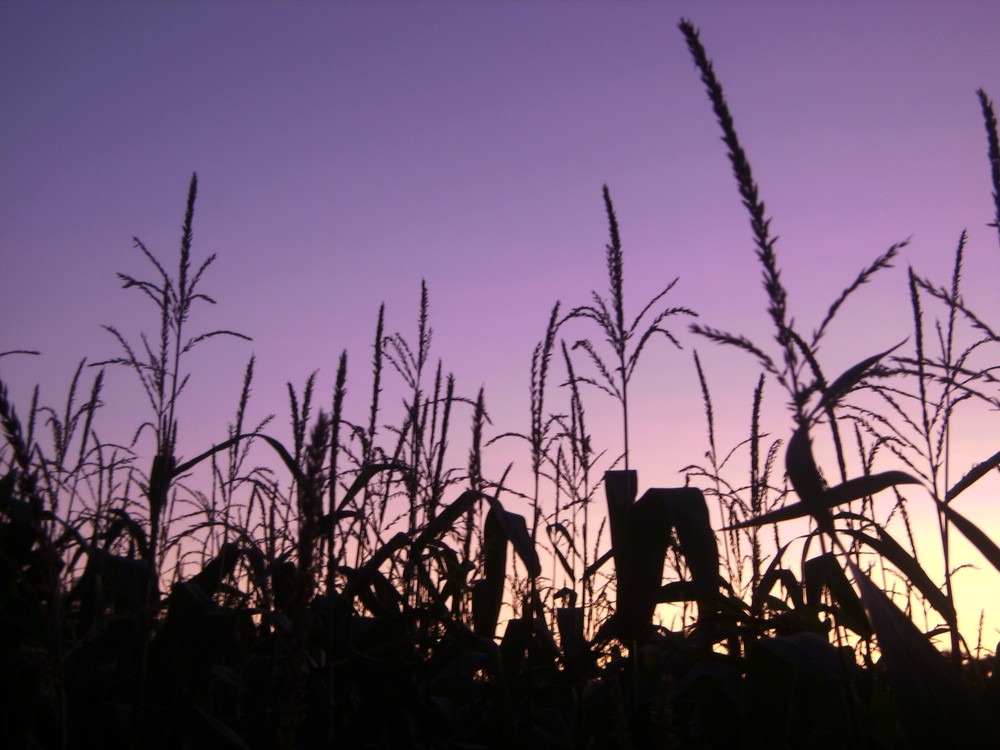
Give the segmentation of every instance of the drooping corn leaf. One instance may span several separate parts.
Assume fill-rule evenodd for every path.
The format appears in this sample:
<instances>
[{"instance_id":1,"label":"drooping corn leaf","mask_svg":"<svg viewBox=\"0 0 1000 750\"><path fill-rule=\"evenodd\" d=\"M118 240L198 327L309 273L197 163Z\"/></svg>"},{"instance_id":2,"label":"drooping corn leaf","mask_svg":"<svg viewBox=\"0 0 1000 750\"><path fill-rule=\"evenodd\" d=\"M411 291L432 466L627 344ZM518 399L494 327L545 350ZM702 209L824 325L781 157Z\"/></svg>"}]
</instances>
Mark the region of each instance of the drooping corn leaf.
<instances>
[{"instance_id":1,"label":"drooping corn leaf","mask_svg":"<svg viewBox=\"0 0 1000 750\"><path fill-rule=\"evenodd\" d=\"M828 509L822 502L826 488L815 462L807 424L802 424L795 430L786 450L786 470L789 480L800 499L800 503L807 514L812 515L821 530L829 533L833 533L833 526Z\"/></svg>"},{"instance_id":2,"label":"drooping corn leaf","mask_svg":"<svg viewBox=\"0 0 1000 750\"><path fill-rule=\"evenodd\" d=\"M720 579L717 541L709 517L707 505L701 491L691 487L659 489L668 510L669 518L675 527L681 550L691 575L693 584L698 595L699 606L713 606L719 590Z\"/></svg>"},{"instance_id":3,"label":"drooping corn leaf","mask_svg":"<svg viewBox=\"0 0 1000 750\"><path fill-rule=\"evenodd\" d=\"M996 569L1000 571L1000 549L989 536L971 521L966 518L948 504L939 502L939 507L946 516L987 559Z\"/></svg>"},{"instance_id":4,"label":"drooping corn leaf","mask_svg":"<svg viewBox=\"0 0 1000 750\"><path fill-rule=\"evenodd\" d=\"M108 513L114 518L104 536L104 549L109 552L113 544L117 539L122 531L127 531L138 548L140 557L147 560L150 555L148 538L144 529L124 508L114 508Z\"/></svg>"},{"instance_id":5,"label":"drooping corn leaf","mask_svg":"<svg viewBox=\"0 0 1000 750\"><path fill-rule=\"evenodd\" d=\"M547 526L547 532L549 533L550 539L555 540L555 532L557 532L565 539L571 550L576 551L576 545L572 535L566 527L561 523L552 523Z\"/></svg>"},{"instance_id":6,"label":"drooping corn leaf","mask_svg":"<svg viewBox=\"0 0 1000 750\"><path fill-rule=\"evenodd\" d=\"M755 609L759 609L760 605L759 598L769 594L775 583L780 579L784 583L780 566L784 553L788 548L789 542L780 547L769 563L767 568L758 581L752 595L751 606ZM798 597L799 604L801 604L801 594L798 582L792 574L793 587L785 584L790 593L794 588L794 595Z\"/></svg>"},{"instance_id":7,"label":"drooping corn leaf","mask_svg":"<svg viewBox=\"0 0 1000 750\"><path fill-rule=\"evenodd\" d=\"M568 662L572 662L578 659L588 651L586 640L584 636L585 612L582 607L569 606L556 608L556 621L563 658Z\"/></svg>"},{"instance_id":8,"label":"drooping corn leaf","mask_svg":"<svg viewBox=\"0 0 1000 750\"><path fill-rule=\"evenodd\" d=\"M872 634L862 603L854 589L849 582L837 557L833 552L827 552L809 559L804 563L803 572L807 602L816 611L820 610L822 589L827 589L837 608L837 620L838 624L848 627L863 638L870 639Z\"/></svg>"},{"instance_id":9,"label":"drooping corn leaf","mask_svg":"<svg viewBox=\"0 0 1000 750\"><path fill-rule=\"evenodd\" d=\"M662 490L648 490L638 501L630 502L636 484L634 471L607 472L605 481L608 497L609 516L615 519L612 523L612 536L616 573L616 589L615 626L619 637L627 641L640 638L650 625L657 601L661 584L666 551L670 543L671 529L669 510Z\"/></svg>"},{"instance_id":10,"label":"drooping corn leaf","mask_svg":"<svg viewBox=\"0 0 1000 750\"><path fill-rule=\"evenodd\" d=\"M200 572L190 578L190 582L197 585L209 596L214 595L223 581L231 576L240 557L240 546L235 542L227 542L221 548L218 555L206 564Z\"/></svg>"},{"instance_id":11,"label":"drooping corn leaf","mask_svg":"<svg viewBox=\"0 0 1000 750\"><path fill-rule=\"evenodd\" d=\"M495 632L502 601L507 559L507 542L499 523L495 509L491 508L486 517L481 554L483 561L483 577L475 583L472 593L473 624L475 635L492 638Z\"/></svg>"},{"instance_id":12,"label":"drooping corn leaf","mask_svg":"<svg viewBox=\"0 0 1000 750\"><path fill-rule=\"evenodd\" d=\"M345 508L371 480L373 477L382 472L389 471L409 471L408 467L400 463L386 462L388 463L368 464L362 466L350 487L338 504L335 513L343 513Z\"/></svg>"},{"instance_id":13,"label":"drooping corn leaf","mask_svg":"<svg viewBox=\"0 0 1000 750\"><path fill-rule=\"evenodd\" d=\"M557 539L557 533L565 539L572 550L576 552L576 547L571 535L562 523L553 523L546 526L546 531L552 544L552 548L558 559L564 571L572 582L576 581L575 572L567 559L565 554L559 546Z\"/></svg>"},{"instance_id":14,"label":"drooping corn leaf","mask_svg":"<svg viewBox=\"0 0 1000 750\"><path fill-rule=\"evenodd\" d=\"M405 600L395 587L380 570L375 569L371 571L368 577L367 585L361 586L357 589L358 599L373 616L390 619L401 614L405 605ZM354 571L342 568L340 572L346 574L349 580Z\"/></svg>"},{"instance_id":15,"label":"drooping corn leaf","mask_svg":"<svg viewBox=\"0 0 1000 750\"><path fill-rule=\"evenodd\" d=\"M779 582L784 586L787 595L792 601L794 607L800 609L804 607L802 596L801 585L791 570L775 566L769 568L761 578L757 587L754 592L752 602L754 608L760 608L764 602L765 598L769 596L775 584Z\"/></svg>"},{"instance_id":16,"label":"drooping corn leaf","mask_svg":"<svg viewBox=\"0 0 1000 750\"><path fill-rule=\"evenodd\" d=\"M902 724L913 747L995 747L998 729L995 719L986 712L973 691L959 673L884 593L855 564L848 562L872 626L878 638L878 644L902 719Z\"/></svg>"},{"instance_id":17,"label":"drooping corn leaf","mask_svg":"<svg viewBox=\"0 0 1000 750\"><path fill-rule=\"evenodd\" d=\"M532 578L541 575L541 565L534 544L528 531L525 518L519 514L504 510L497 499L488 497L492 510L496 510L496 519L506 538L511 544L526 567L528 573Z\"/></svg>"},{"instance_id":18,"label":"drooping corn leaf","mask_svg":"<svg viewBox=\"0 0 1000 750\"><path fill-rule=\"evenodd\" d=\"M921 594L945 619L950 625L955 619L955 611L948 599L932 581L916 560L883 528L877 526L878 538L855 529L843 529L840 533L847 535L869 546L898 569Z\"/></svg>"},{"instance_id":19,"label":"drooping corn leaf","mask_svg":"<svg viewBox=\"0 0 1000 750\"><path fill-rule=\"evenodd\" d=\"M563 552L557 547L552 547L564 571L571 581L575 583L576 578L573 570Z\"/></svg>"},{"instance_id":20,"label":"drooping corn leaf","mask_svg":"<svg viewBox=\"0 0 1000 750\"><path fill-rule=\"evenodd\" d=\"M448 505L443 507L438 515L429 520L413 542L411 552L417 556L430 542L450 530L454 525L477 501L489 498L482 493L474 490L466 490L457 499Z\"/></svg>"},{"instance_id":21,"label":"drooping corn leaf","mask_svg":"<svg viewBox=\"0 0 1000 750\"><path fill-rule=\"evenodd\" d=\"M395 534L392 538L373 553L371 557L348 578L342 590L342 596L349 601L362 587L367 585L374 572L394 554L409 543L410 539L406 533L401 531Z\"/></svg>"},{"instance_id":22,"label":"drooping corn leaf","mask_svg":"<svg viewBox=\"0 0 1000 750\"><path fill-rule=\"evenodd\" d=\"M624 548L627 525L626 515L629 507L634 503L637 495L637 473L633 470L605 471L604 480L613 555Z\"/></svg>"},{"instance_id":23,"label":"drooping corn leaf","mask_svg":"<svg viewBox=\"0 0 1000 750\"><path fill-rule=\"evenodd\" d=\"M429 546L429 555L437 562L440 573L435 579L431 577L429 568L422 566L428 575L427 585L434 590L432 594L443 607L450 598L452 616L458 616L463 591L465 590L469 571L475 567L471 562L460 560L456 551L446 544L439 540Z\"/></svg>"}]
</instances>

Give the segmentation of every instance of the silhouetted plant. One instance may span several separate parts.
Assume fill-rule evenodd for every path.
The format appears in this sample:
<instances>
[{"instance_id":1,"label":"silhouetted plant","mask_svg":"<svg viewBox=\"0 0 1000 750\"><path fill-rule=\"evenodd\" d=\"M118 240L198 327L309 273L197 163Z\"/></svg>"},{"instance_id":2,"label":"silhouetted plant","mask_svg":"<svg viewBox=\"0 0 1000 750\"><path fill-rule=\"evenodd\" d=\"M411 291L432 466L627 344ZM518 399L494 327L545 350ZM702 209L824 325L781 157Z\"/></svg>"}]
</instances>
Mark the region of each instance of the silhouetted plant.
<instances>
[{"instance_id":1,"label":"silhouetted plant","mask_svg":"<svg viewBox=\"0 0 1000 750\"><path fill-rule=\"evenodd\" d=\"M718 81L693 25L680 26L706 85L750 221L779 353L704 325L694 331L751 353L763 370L752 396L749 435L727 451L720 450L708 374L694 355L708 427L705 463L683 468L690 487L638 489L638 474L629 467L629 384L645 344L658 332L680 345L662 322L688 309L658 306L676 279L626 324L622 246L608 189L603 190L611 237L606 256L611 291L561 318L557 303L532 357L527 442L533 479L525 492L484 471L484 454L513 432L490 438L485 391L466 399L439 362L431 379L428 292L422 283L416 342L385 333L384 304L376 324L370 406L357 422L349 415L347 353L339 355L328 409L317 402L319 373L310 374L300 392L289 383L291 450L264 432L272 418L250 419L255 358L246 363L235 416L220 443L187 460L178 457L179 401L189 379L184 356L195 344L229 330L191 336L189 318L211 257L195 270L190 257L196 178L189 190L176 277L136 240L160 276L153 283L119 276L156 302L160 337L135 346L109 325L125 356L107 361L136 371L155 416L136 432L153 430L155 458L147 475L135 466L142 452L99 439L96 421L108 391L103 368L83 390L84 362L74 371L63 408L44 407L37 388L22 423L0 381L0 581L0 726L8 745L30 747L520 747L903 747L931 742L983 746L993 740L1000 695L995 654L972 653L959 635L950 563L941 586L921 565L907 515L908 490L920 485L935 503L945 558L955 528L1000 572L1000 547L955 507L957 497L1000 466L997 452L954 480L949 445L958 408L998 406L995 327L971 311L960 291L966 236L959 241L951 283L944 288L909 270L914 351L900 354L901 345L863 359L834 379L824 376L818 346L848 297L893 261L903 242L880 255L837 297L811 335L793 325L766 212ZM582 383L611 393L622 406L624 451L609 458L588 431ZM578 343L599 374L583 378L558 334L568 318L594 320L613 352L606 361L588 338ZM793 429L788 443L761 431L765 381L777 380L791 397ZM447 451L458 403L472 409L467 468L452 467ZM817 465L812 439L826 422L840 478L830 487ZM384 361L400 376L404 409L395 424L383 414ZM1000 193L996 123L991 103L980 90L995 196ZM565 370L564 389L549 391L557 343ZM948 632L955 666L934 649L932 637ZM779 526L797 518L811 523L803 533L779 535ZM914 604L944 626L917 629ZM717 500L721 530L714 531L703 492ZM944 317L929 331L927 304L944 304ZM887 456L907 470L876 471ZM906 545L888 524L898 518L905 525ZM607 512L590 506L603 486ZM841 433L852 438L857 458L848 455ZM785 447L785 482L775 466ZM514 513L507 497L531 510Z\"/></svg>"},{"instance_id":2,"label":"silhouetted plant","mask_svg":"<svg viewBox=\"0 0 1000 750\"><path fill-rule=\"evenodd\" d=\"M900 698L906 732L912 742L946 742L948 737L962 736L972 746L995 736L996 728L974 694L894 603L875 585L841 543L844 530L835 528L834 508L900 484L921 483L904 472L894 471L848 480L835 410L846 396L868 380L891 374L881 361L901 345L863 360L831 382L823 376L816 358L818 343L825 329L847 296L867 281L875 271L887 267L902 243L891 248L870 265L836 300L808 345L787 320L787 294L781 285L769 223L720 86L693 26L686 20L679 24L707 89L723 135L744 204L750 214L758 256L763 266L770 313L776 329L776 338L783 351L784 366L776 369L771 358L745 338L695 326L696 333L748 350L785 386L791 396L796 426L786 451L786 475L800 501L736 525L757 525L809 515L818 526L824 556L813 560L829 559L825 541L830 541L851 573L886 663L889 677ZM842 482L828 488L814 460L810 429L825 416L832 431ZM913 576L919 568L897 545L885 546L884 539L871 545ZM958 651L958 633L953 601L932 595L952 634L953 644ZM947 332L942 338L946 370L951 362L955 308L952 304ZM948 423L952 408L949 391L955 379L953 370L944 375L943 422ZM935 452L930 442L923 372L918 373L928 455ZM918 371L924 367L917 297L912 294L917 315ZM957 301L963 237L958 254L951 298ZM873 543L873 539L848 528L847 533L857 541ZM840 605L854 597L851 588L835 585L842 591ZM947 554L947 528L942 521L942 543ZM835 586L830 578L826 586L836 599ZM943 512L947 505L934 498ZM811 407L808 402L815 394L818 398Z\"/></svg>"},{"instance_id":3,"label":"silhouetted plant","mask_svg":"<svg viewBox=\"0 0 1000 750\"><path fill-rule=\"evenodd\" d=\"M592 292L593 303L575 308L566 318L584 318L592 320L597 324L614 354L614 364L609 368L589 339L576 341L573 348L582 348L598 371L599 377L591 378L581 377L577 380L596 386L619 401L622 412L623 448L624 468L629 469L629 416L628 387L645 345L657 333L662 334L680 349L680 344L671 332L660 325L668 318L677 315L697 316L696 312L684 307L667 307L654 313L650 322L640 329L647 314L678 283L676 278L649 301L630 324L626 325L624 298L624 272L623 255L618 226L607 185L603 189L603 197L608 220L611 241L606 247L606 258L611 296L605 298L596 292ZM628 347L634 338L634 346Z\"/></svg>"}]
</instances>

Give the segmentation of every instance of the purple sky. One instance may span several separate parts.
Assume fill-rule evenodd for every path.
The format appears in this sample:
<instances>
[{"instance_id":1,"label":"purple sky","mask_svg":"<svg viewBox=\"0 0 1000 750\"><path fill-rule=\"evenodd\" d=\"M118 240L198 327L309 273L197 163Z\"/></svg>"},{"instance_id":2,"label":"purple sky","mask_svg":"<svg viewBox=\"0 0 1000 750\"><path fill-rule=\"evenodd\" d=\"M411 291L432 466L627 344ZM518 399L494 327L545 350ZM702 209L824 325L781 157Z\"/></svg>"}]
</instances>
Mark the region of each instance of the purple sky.
<instances>
[{"instance_id":1,"label":"purple sky","mask_svg":"<svg viewBox=\"0 0 1000 750\"><path fill-rule=\"evenodd\" d=\"M627 302L633 314L676 275L681 279L668 301L698 310L702 323L768 343L771 333L749 231L712 113L676 23L684 15L697 25L723 85L778 236L777 250L794 317L810 332L842 288L891 243L912 237L898 265L852 299L827 338L820 357L831 375L910 336L906 265L945 285L960 231L969 229L964 298L983 318L997 325L1000 258L992 215L985 137L975 88L1000 100L999 3L258 3L2 3L0 12L0 349L39 349L43 357L4 357L0 371L23 413L35 381L47 402L60 403L76 362L118 355L101 323L114 323L132 338L158 323L138 293L120 291L114 272L149 275L132 235L173 265L190 174L200 174L194 257L220 254L202 288L220 302L193 317L194 326L237 329L255 340L209 342L190 360L194 373L181 418L182 449L188 456L224 438L247 358L259 360L252 418L276 411L275 436L286 440L286 380L299 386L319 367L319 394L329 394L339 351L349 349L352 408L361 420L369 391L368 366L378 304L387 304L387 329L414 338L420 279L429 283L435 351L467 397L484 385L496 432L528 429L528 365L553 303L586 304L591 288L605 293L603 182L612 188L625 250ZM691 336L678 318L682 353L656 340L635 378L634 446L641 486L682 484L678 468L701 460L707 439L690 350L697 345L713 389L720 447L745 438L757 370L748 356ZM102 437L121 441L147 412L129 372L111 371ZM997 450L995 413L967 422L958 473ZM607 400L592 392L589 402L596 442L617 451L618 428ZM1000 537L996 498L969 495L960 508ZM779 434L788 430L784 395L771 384L764 418ZM597 333L579 326L565 332L569 340Z\"/></svg>"}]
</instances>

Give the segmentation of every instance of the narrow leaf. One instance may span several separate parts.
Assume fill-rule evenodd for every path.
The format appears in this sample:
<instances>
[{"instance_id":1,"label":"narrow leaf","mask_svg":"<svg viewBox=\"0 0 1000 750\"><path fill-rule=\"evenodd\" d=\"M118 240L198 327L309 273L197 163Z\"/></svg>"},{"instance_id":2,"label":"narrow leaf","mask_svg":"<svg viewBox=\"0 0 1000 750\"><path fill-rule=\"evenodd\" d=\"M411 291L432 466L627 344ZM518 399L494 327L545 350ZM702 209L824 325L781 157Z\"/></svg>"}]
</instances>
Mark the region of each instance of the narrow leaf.
<instances>
[{"instance_id":1,"label":"narrow leaf","mask_svg":"<svg viewBox=\"0 0 1000 750\"><path fill-rule=\"evenodd\" d=\"M919 590L921 594L945 619L949 624L955 621L955 611L948 599L933 582L916 560L884 529L878 528L879 537L873 537L861 531L847 528L840 533L848 535L869 546L899 570Z\"/></svg>"},{"instance_id":2,"label":"narrow leaf","mask_svg":"<svg viewBox=\"0 0 1000 750\"><path fill-rule=\"evenodd\" d=\"M859 382L863 379L880 360L900 347L904 341L878 354L872 356L853 366L836 378L825 390L817 410L833 407Z\"/></svg>"},{"instance_id":3,"label":"narrow leaf","mask_svg":"<svg viewBox=\"0 0 1000 750\"><path fill-rule=\"evenodd\" d=\"M604 553L595 561L585 569L583 576L584 579L590 578L613 557L614 549L609 549Z\"/></svg>"},{"instance_id":4,"label":"narrow leaf","mask_svg":"<svg viewBox=\"0 0 1000 750\"><path fill-rule=\"evenodd\" d=\"M865 607L878 638L878 643L896 701L902 714L902 723L913 747L988 747L996 742L997 728L967 683L956 670L885 594L854 563L849 563Z\"/></svg>"},{"instance_id":5,"label":"narrow leaf","mask_svg":"<svg viewBox=\"0 0 1000 750\"><path fill-rule=\"evenodd\" d=\"M564 571L570 579L571 581L575 582L576 578L573 570L563 552L557 547L553 547L559 561Z\"/></svg>"},{"instance_id":6,"label":"narrow leaf","mask_svg":"<svg viewBox=\"0 0 1000 750\"><path fill-rule=\"evenodd\" d=\"M657 490L663 497L669 511L669 516L675 527L685 561L691 573L693 584L698 594L699 606L703 607L715 599L719 588L719 557L716 537L711 525L707 505L701 491L695 488L685 487Z\"/></svg>"},{"instance_id":7,"label":"narrow leaf","mask_svg":"<svg viewBox=\"0 0 1000 750\"><path fill-rule=\"evenodd\" d=\"M991 457L973 467L966 475L949 490L946 496L946 501L949 502L974 483L984 476L990 471L995 468L1000 467L1000 450Z\"/></svg>"},{"instance_id":8,"label":"narrow leaf","mask_svg":"<svg viewBox=\"0 0 1000 750\"><path fill-rule=\"evenodd\" d=\"M833 527L828 509L823 504L825 485L820 475L813 456L812 446L807 424L803 424L797 428L789 442L786 452L786 471L790 482L801 500L800 504L805 512L801 515L812 514L822 531L832 533Z\"/></svg>"},{"instance_id":9,"label":"narrow leaf","mask_svg":"<svg viewBox=\"0 0 1000 750\"><path fill-rule=\"evenodd\" d=\"M901 471L888 471L882 473L864 476L849 480L828 489L825 494L824 501L828 507L832 507L876 494L890 487L902 484L920 484L919 480L911 475Z\"/></svg>"},{"instance_id":10,"label":"narrow leaf","mask_svg":"<svg viewBox=\"0 0 1000 750\"><path fill-rule=\"evenodd\" d=\"M871 638L872 634L862 603L854 589L850 584L836 555L830 551L805 561L803 568L803 576L805 581L807 601L814 610L818 611L821 601L821 594L824 587L830 594L831 598L837 606L839 624L846 626L865 639Z\"/></svg>"},{"instance_id":11,"label":"narrow leaf","mask_svg":"<svg viewBox=\"0 0 1000 750\"><path fill-rule=\"evenodd\" d=\"M381 565L386 561L398 550L405 546L410 540L408 535L404 532L399 532L375 552L374 552L367 562L359 568L349 577L342 591L342 596L349 601L362 587L366 586L368 582Z\"/></svg>"},{"instance_id":12,"label":"narrow leaf","mask_svg":"<svg viewBox=\"0 0 1000 750\"><path fill-rule=\"evenodd\" d=\"M946 516L987 559L1000 572L1000 549L990 537L971 521L960 514L949 505L944 503L939 503L939 507Z\"/></svg>"},{"instance_id":13,"label":"narrow leaf","mask_svg":"<svg viewBox=\"0 0 1000 750\"><path fill-rule=\"evenodd\" d=\"M679 580L670 582L661 586L657 602L662 603L673 603L687 601L695 601L697 597L694 585L691 581L685 580Z\"/></svg>"},{"instance_id":14,"label":"narrow leaf","mask_svg":"<svg viewBox=\"0 0 1000 750\"><path fill-rule=\"evenodd\" d=\"M408 471L410 468L402 464L389 462L388 463L370 464L364 465L359 471L352 484L340 502L337 507L337 513L341 512L368 483L376 474L385 471Z\"/></svg>"},{"instance_id":15,"label":"narrow leaf","mask_svg":"<svg viewBox=\"0 0 1000 750\"><path fill-rule=\"evenodd\" d=\"M899 484L920 484L919 480L902 471L889 471L883 473L855 478L825 490L822 497L823 507L827 509L874 494ZM813 512L806 502L800 501L722 529L725 530L738 529L768 524L803 517Z\"/></svg>"},{"instance_id":16,"label":"narrow leaf","mask_svg":"<svg viewBox=\"0 0 1000 750\"><path fill-rule=\"evenodd\" d=\"M501 608L507 560L507 541L500 526L495 509L491 508L486 517L483 534L483 540L480 554L483 561L483 577L475 583L472 593L473 622L474 632L478 635L489 638L494 636Z\"/></svg>"},{"instance_id":17,"label":"narrow leaf","mask_svg":"<svg viewBox=\"0 0 1000 750\"><path fill-rule=\"evenodd\" d=\"M524 517L518 514L504 510L500 508L497 515L497 519L506 536L525 565L531 578L541 575L541 565L525 521ZM491 504L495 508L499 506L499 502L491 499Z\"/></svg>"}]
</instances>

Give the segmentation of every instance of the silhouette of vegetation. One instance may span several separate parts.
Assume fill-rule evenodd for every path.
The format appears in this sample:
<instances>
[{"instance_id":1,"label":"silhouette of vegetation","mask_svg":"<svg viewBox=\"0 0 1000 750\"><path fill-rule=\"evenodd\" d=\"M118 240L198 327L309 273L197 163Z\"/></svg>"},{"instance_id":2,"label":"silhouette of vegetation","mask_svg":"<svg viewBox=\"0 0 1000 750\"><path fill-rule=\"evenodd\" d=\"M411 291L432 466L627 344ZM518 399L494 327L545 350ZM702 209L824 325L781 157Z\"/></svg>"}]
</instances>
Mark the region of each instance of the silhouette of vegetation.
<instances>
[{"instance_id":1,"label":"silhouette of vegetation","mask_svg":"<svg viewBox=\"0 0 1000 750\"><path fill-rule=\"evenodd\" d=\"M369 410L355 423L347 412L348 356L341 353L329 407L318 405L315 372L300 389L289 383L291 448L267 434L274 417L250 418L255 359L249 359L227 439L187 461L178 456L179 404L189 383L186 353L228 329L191 336L189 320L212 256L195 269L191 249L197 178L190 183L176 276L136 239L158 280L118 277L154 302L160 329L135 347L116 327L106 327L125 354L75 370L63 410L42 406L37 388L23 422L0 382L0 645L4 675L0 729L11 747L462 748L995 747L1000 690L995 651L966 644L958 627L950 544L960 534L1000 573L1000 547L957 507L961 494L1000 466L1000 451L987 456L955 482L948 448L958 409L998 407L995 329L970 310L960 290L966 235L958 242L952 279L946 288L908 269L914 325L910 338L830 378L821 366L820 343L847 297L893 263L902 242L882 253L837 297L812 335L796 328L765 209L721 87L695 27L679 24L719 122L761 265L777 355L745 337L695 323L693 333L749 352L762 369L752 400L749 437L726 453L717 446L709 374L693 354L708 424L706 464L684 468L690 487L640 489L639 473L629 465L628 385L646 343L659 332L680 346L663 321L692 310L658 306L676 279L626 323L622 245L607 186L609 299L597 294L562 317L557 303L532 358L530 428L516 437L528 443L533 486L522 492L483 472L483 455L511 435L490 436L485 391L470 399L432 356L429 293L422 282L415 340L385 332L384 305L377 314ZM151 413L126 445L102 440L96 426L109 365L131 368L148 398ZM587 431L583 384L609 392L622 406L623 452L606 458ZM920 564L906 508L915 497L934 504L946 569L940 582ZM786 440L761 432L767 382L777 382L789 396L793 425ZM991 101L980 91L995 196L1000 195L996 120ZM614 353L606 362L588 338L568 347L561 330L594 322ZM456 425L468 418L471 436L467 467L455 466L446 451ZM388 425L381 396L394 373L406 395L397 423ZM561 353L565 379L556 395L547 390L556 353ZM139 438L150 430L155 444L150 467L143 471ZM816 456L833 456L835 472L822 472ZM565 414L548 409L554 395L565 396ZM575 349L598 376L580 375ZM782 535L793 518L805 524L787 541ZM928 334L929 305L944 311ZM948 638L950 658L933 645L937 636ZM733 468L749 452L749 477ZM527 502L531 518L510 510ZM84 373L96 372L84 398Z\"/></svg>"}]
</instances>

